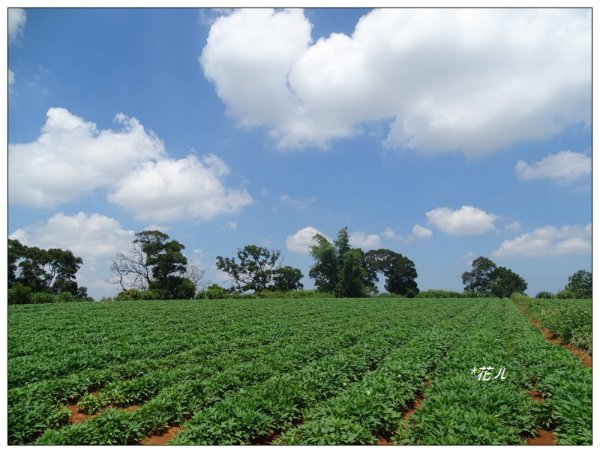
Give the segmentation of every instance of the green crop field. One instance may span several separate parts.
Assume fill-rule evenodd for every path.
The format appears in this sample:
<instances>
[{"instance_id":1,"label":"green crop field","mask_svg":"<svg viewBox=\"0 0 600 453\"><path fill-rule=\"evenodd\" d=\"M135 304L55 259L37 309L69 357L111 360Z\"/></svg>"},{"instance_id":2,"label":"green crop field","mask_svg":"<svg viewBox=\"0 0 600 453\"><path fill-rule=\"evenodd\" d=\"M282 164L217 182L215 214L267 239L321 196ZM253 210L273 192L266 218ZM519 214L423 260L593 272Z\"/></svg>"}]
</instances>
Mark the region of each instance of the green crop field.
<instances>
[{"instance_id":1,"label":"green crop field","mask_svg":"<svg viewBox=\"0 0 600 453\"><path fill-rule=\"evenodd\" d=\"M549 300L541 299L528 299L522 303L527 311L544 326L551 330L555 335L563 341L573 345L592 354L592 299L569 300L553 299Z\"/></svg>"},{"instance_id":2,"label":"green crop field","mask_svg":"<svg viewBox=\"0 0 600 453\"><path fill-rule=\"evenodd\" d=\"M113 445L138 444L173 427L179 428L169 442L178 445L244 445L277 444L336 445L388 443L406 445L524 445L541 427L553 431L557 444L592 445L592 372L563 347L547 343L510 299L312 299L300 300L145 301L8 306L8 444ZM74 404L83 416L73 419Z\"/></svg>"}]
</instances>

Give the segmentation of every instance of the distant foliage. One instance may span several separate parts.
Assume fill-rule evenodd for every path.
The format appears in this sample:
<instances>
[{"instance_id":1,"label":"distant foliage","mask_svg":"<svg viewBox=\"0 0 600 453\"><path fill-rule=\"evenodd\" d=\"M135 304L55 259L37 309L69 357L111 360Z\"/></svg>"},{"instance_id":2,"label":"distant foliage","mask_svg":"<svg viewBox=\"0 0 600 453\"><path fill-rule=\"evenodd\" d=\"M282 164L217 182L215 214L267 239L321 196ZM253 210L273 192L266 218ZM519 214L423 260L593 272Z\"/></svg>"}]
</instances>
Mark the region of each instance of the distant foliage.
<instances>
[{"instance_id":1,"label":"distant foliage","mask_svg":"<svg viewBox=\"0 0 600 453\"><path fill-rule=\"evenodd\" d=\"M238 293L257 292L268 290L284 290L302 289L303 285L299 282L303 277L301 270L288 266L281 266L280 258L281 252L277 250L271 250L267 248L254 245L247 245L242 249L238 249L237 256L232 258L219 256L217 258L216 267L230 276L232 284L231 290Z\"/></svg>"},{"instance_id":2,"label":"distant foliage","mask_svg":"<svg viewBox=\"0 0 600 453\"><path fill-rule=\"evenodd\" d=\"M491 296L500 297L509 297L514 293L524 293L527 288L527 282L520 276L511 270L505 267L497 267L495 263L486 257L481 256L474 260L472 264L472 271L462 273L462 279L464 286L465 293L469 293L479 297Z\"/></svg>"},{"instance_id":3,"label":"distant foliage","mask_svg":"<svg viewBox=\"0 0 600 453\"><path fill-rule=\"evenodd\" d=\"M150 300L159 300L160 298L159 294L153 290L141 290L132 288L124 290L115 296L114 300L119 301L127 301Z\"/></svg>"},{"instance_id":4,"label":"distant foliage","mask_svg":"<svg viewBox=\"0 0 600 453\"><path fill-rule=\"evenodd\" d=\"M588 271L583 270L579 270L569 277L569 281L565 288L566 293L565 296L571 296L566 298L575 298L579 299L590 298L592 297L592 273Z\"/></svg>"},{"instance_id":5,"label":"distant foliage","mask_svg":"<svg viewBox=\"0 0 600 453\"><path fill-rule=\"evenodd\" d=\"M227 298L230 293L224 288L223 288L217 284L212 284L205 289L198 292L195 298L200 300L207 299L223 299Z\"/></svg>"},{"instance_id":6,"label":"distant foliage","mask_svg":"<svg viewBox=\"0 0 600 453\"><path fill-rule=\"evenodd\" d=\"M365 297L377 293L378 273L382 273L386 278L385 289L390 293L407 297L413 297L419 292L416 282L417 275L414 262L400 254L386 249L373 250L365 252L359 248L351 247L347 228L342 228L338 233L337 239L332 243L322 235L318 234L314 237L315 245L311 247L310 253L315 261L308 275L315 280L315 286L321 291L334 294L338 297Z\"/></svg>"},{"instance_id":7,"label":"distant foliage","mask_svg":"<svg viewBox=\"0 0 600 453\"><path fill-rule=\"evenodd\" d=\"M535 297L537 299L552 299L555 297L551 292L545 291L541 291L537 293Z\"/></svg>"},{"instance_id":8,"label":"distant foliage","mask_svg":"<svg viewBox=\"0 0 600 453\"><path fill-rule=\"evenodd\" d=\"M122 289L122 296L117 296L116 300L143 300L141 299L130 299L130 297L141 297L145 300L146 295L141 296L132 290L143 292L150 290L156 299L189 299L194 297L196 290L196 286L203 276L201 271L195 267L187 268L187 259L182 252L186 246L175 240L171 240L167 234L156 230L146 230L136 234L127 252L118 254L111 267L113 275L113 283L118 284Z\"/></svg>"},{"instance_id":9,"label":"distant foliage","mask_svg":"<svg viewBox=\"0 0 600 453\"><path fill-rule=\"evenodd\" d=\"M83 262L81 258L74 255L71 251L54 248L46 250L36 247L25 246L17 240L8 239L8 304L29 304L62 302L74 300L90 300L87 294L87 288L78 286L76 279L76 274Z\"/></svg>"},{"instance_id":10,"label":"distant foliage","mask_svg":"<svg viewBox=\"0 0 600 453\"><path fill-rule=\"evenodd\" d=\"M455 291L450 291L438 289L428 290L422 291L415 297L422 298L462 298L467 297L462 293Z\"/></svg>"}]
</instances>

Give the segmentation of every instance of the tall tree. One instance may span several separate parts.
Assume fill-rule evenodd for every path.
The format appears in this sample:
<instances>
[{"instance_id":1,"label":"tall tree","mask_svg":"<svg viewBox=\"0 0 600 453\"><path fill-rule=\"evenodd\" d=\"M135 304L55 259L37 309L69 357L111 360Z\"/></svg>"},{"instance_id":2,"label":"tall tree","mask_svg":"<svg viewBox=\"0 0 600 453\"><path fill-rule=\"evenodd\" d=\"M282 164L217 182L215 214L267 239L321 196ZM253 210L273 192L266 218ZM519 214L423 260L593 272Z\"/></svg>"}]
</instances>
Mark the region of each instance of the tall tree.
<instances>
[{"instance_id":1,"label":"tall tree","mask_svg":"<svg viewBox=\"0 0 600 453\"><path fill-rule=\"evenodd\" d=\"M465 291L472 292L479 296L488 296L492 294L492 287L496 277L497 266L492 261L485 257L481 256L472 262L472 272L464 272L462 275L462 279Z\"/></svg>"},{"instance_id":2,"label":"tall tree","mask_svg":"<svg viewBox=\"0 0 600 453\"><path fill-rule=\"evenodd\" d=\"M381 273L386 277L385 290L391 293L409 297L412 297L419 293L418 286L416 282L417 274L414 262L408 258L399 253L394 252L388 249L379 249L375 250L371 250L366 253L368 267L372 273Z\"/></svg>"},{"instance_id":3,"label":"tall tree","mask_svg":"<svg viewBox=\"0 0 600 453\"><path fill-rule=\"evenodd\" d=\"M237 258L222 257L218 255L216 264L217 268L230 276L235 290L242 292L251 291L260 291L268 289L271 285L275 273L281 266L279 261L280 255L280 251L254 245L247 245L242 249L238 249Z\"/></svg>"},{"instance_id":4,"label":"tall tree","mask_svg":"<svg viewBox=\"0 0 600 453\"><path fill-rule=\"evenodd\" d=\"M565 288L565 291L572 293L574 298L591 298L592 294L593 280L591 272L583 270L579 270L569 277L569 281Z\"/></svg>"},{"instance_id":5,"label":"tall tree","mask_svg":"<svg viewBox=\"0 0 600 453\"><path fill-rule=\"evenodd\" d=\"M169 239L168 234L155 230L146 230L136 234L128 252L118 254L111 267L113 274L113 282L120 285L123 289L156 290L161 298L184 298L193 297L195 290L195 286L185 275L186 271L187 259L181 251L186 247L177 241Z\"/></svg>"},{"instance_id":6,"label":"tall tree","mask_svg":"<svg viewBox=\"0 0 600 453\"><path fill-rule=\"evenodd\" d=\"M311 246L310 251L310 255L314 258L315 263L309 271L309 277L315 279L315 285L320 291L330 293L335 293L338 282L338 253L336 247L329 242L324 236L317 234L314 237L315 245Z\"/></svg>"},{"instance_id":7,"label":"tall tree","mask_svg":"<svg viewBox=\"0 0 600 453\"><path fill-rule=\"evenodd\" d=\"M36 247L24 246L18 240L8 240L8 286L11 287L18 283L34 292L70 293L77 297L84 292L85 288L79 288L76 281L76 274L83 262L81 258L76 256L69 250L54 248L47 250Z\"/></svg>"},{"instance_id":8,"label":"tall tree","mask_svg":"<svg viewBox=\"0 0 600 453\"><path fill-rule=\"evenodd\" d=\"M348 228L342 228L339 232L336 240L332 243L320 234L314 236L315 243L310 249L310 253L315 261L309 272L309 276L315 279L315 286L321 291L332 293L339 297L363 297L376 291L375 284L378 270L373 267L373 262L384 259L373 254L365 253L359 248L352 248L349 241Z\"/></svg>"},{"instance_id":9,"label":"tall tree","mask_svg":"<svg viewBox=\"0 0 600 453\"><path fill-rule=\"evenodd\" d=\"M284 266L274 271L273 276L273 289L280 291L288 291L299 290L303 288L303 284L300 282L303 277L301 270L290 266Z\"/></svg>"},{"instance_id":10,"label":"tall tree","mask_svg":"<svg viewBox=\"0 0 600 453\"><path fill-rule=\"evenodd\" d=\"M515 293L523 293L527 288L527 283L523 278L511 270L504 267L498 267L495 272L495 278L491 290L491 294L497 297L508 297Z\"/></svg>"},{"instance_id":11,"label":"tall tree","mask_svg":"<svg viewBox=\"0 0 600 453\"><path fill-rule=\"evenodd\" d=\"M370 285L368 285L368 272L364 262L364 252L359 249L349 249L339 256L339 273L336 291L337 297L366 297L369 291Z\"/></svg>"}]
</instances>

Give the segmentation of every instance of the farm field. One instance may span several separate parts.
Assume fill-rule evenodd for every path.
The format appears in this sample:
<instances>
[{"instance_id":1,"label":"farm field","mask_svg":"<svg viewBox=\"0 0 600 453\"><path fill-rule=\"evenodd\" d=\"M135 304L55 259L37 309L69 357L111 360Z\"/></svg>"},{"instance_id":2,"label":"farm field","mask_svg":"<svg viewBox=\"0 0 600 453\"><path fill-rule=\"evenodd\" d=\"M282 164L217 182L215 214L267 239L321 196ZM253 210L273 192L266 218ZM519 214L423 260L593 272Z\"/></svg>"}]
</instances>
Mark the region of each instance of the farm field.
<instances>
[{"instance_id":1,"label":"farm field","mask_svg":"<svg viewBox=\"0 0 600 453\"><path fill-rule=\"evenodd\" d=\"M161 434L172 445L339 445L362 444L435 445L521 445L537 437L541 429L551 432L555 443L563 445L592 445L592 371L563 347L546 342L540 331L533 327L514 302L508 299L312 299L290 300L147 301L8 306L8 444L73 445L117 445L154 443Z\"/></svg>"},{"instance_id":2,"label":"farm field","mask_svg":"<svg viewBox=\"0 0 600 453\"><path fill-rule=\"evenodd\" d=\"M592 299L570 300L552 299L548 300L544 299L529 299L521 303L529 314L542 325L547 328L558 338L565 343L570 344L585 351L591 356L592 354Z\"/></svg>"}]
</instances>

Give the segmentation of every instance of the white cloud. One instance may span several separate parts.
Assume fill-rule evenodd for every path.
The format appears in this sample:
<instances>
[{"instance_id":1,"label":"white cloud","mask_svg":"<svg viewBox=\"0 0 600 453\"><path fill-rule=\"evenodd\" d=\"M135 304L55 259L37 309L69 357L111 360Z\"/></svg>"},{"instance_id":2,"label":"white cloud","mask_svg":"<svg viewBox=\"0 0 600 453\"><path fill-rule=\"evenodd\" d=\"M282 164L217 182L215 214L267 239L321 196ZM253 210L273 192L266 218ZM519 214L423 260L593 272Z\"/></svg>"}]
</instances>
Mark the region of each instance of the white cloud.
<instances>
[{"instance_id":1,"label":"white cloud","mask_svg":"<svg viewBox=\"0 0 600 453\"><path fill-rule=\"evenodd\" d=\"M96 298L116 292L116 287L110 283L110 263L117 253L125 251L134 236L134 232L123 228L115 219L95 213L90 215L80 212L72 216L61 213L54 214L47 222L30 225L16 230L8 237L18 240L25 245L41 247L45 249L58 248L65 250L71 250L73 254L82 258L83 263L77 274L78 285L87 287L89 294Z\"/></svg>"},{"instance_id":2,"label":"white cloud","mask_svg":"<svg viewBox=\"0 0 600 453\"><path fill-rule=\"evenodd\" d=\"M417 224L413 227L412 231L412 235L417 238L423 239L431 237L433 233L430 229Z\"/></svg>"},{"instance_id":3,"label":"white cloud","mask_svg":"<svg viewBox=\"0 0 600 453\"><path fill-rule=\"evenodd\" d=\"M400 237L397 235L396 234L392 228L388 227L387 227L382 234L385 238L390 239L395 239Z\"/></svg>"},{"instance_id":4,"label":"white cloud","mask_svg":"<svg viewBox=\"0 0 600 453\"><path fill-rule=\"evenodd\" d=\"M494 223L496 216L479 209L472 206L463 206L458 210L452 210L446 207L437 208L426 213L429 222L442 232L451 235L461 236L462 235L473 235L486 233L494 229Z\"/></svg>"},{"instance_id":5,"label":"white cloud","mask_svg":"<svg viewBox=\"0 0 600 453\"><path fill-rule=\"evenodd\" d=\"M292 206L300 210L304 210L316 202L317 198L314 196L310 198L304 199L300 199L294 198L286 194L285 194L280 197L280 203Z\"/></svg>"},{"instance_id":6,"label":"white cloud","mask_svg":"<svg viewBox=\"0 0 600 453\"><path fill-rule=\"evenodd\" d=\"M571 151L562 151L556 154L548 155L539 161L529 164L520 159L514 169L521 180L553 179L563 183L571 182L583 176L590 175L592 171L592 162L590 157L584 154Z\"/></svg>"},{"instance_id":7,"label":"white cloud","mask_svg":"<svg viewBox=\"0 0 600 453\"><path fill-rule=\"evenodd\" d=\"M10 202L37 207L52 207L58 204L74 200L85 193L110 184L119 178L124 176L136 166L149 159L158 158L164 154L164 144L151 132L147 132L135 118L129 118L122 114L116 115L115 120L121 127L119 131L97 129L95 124L74 115L62 108L50 108L47 113L47 119L37 140L24 144L9 144L9 192Z\"/></svg>"},{"instance_id":8,"label":"white cloud","mask_svg":"<svg viewBox=\"0 0 600 453\"><path fill-rule=\"evenodd\" d=\"M244 126L265 126L281 147L326 146L330 140L362 133L366 125L377 123L389 124L385 145L431 152L460 150L468 154L478 154L499 149L519 141L547 138L574 124L590 124L591 62L591 11L572 9L383 9L373 11L361 18L351 36L335 33L311 42L311 24L300 10L251 9L235 11L214 21L200 59L205 76L213 83L228 110Z\"/></svg>"},{"instance_id":9,"label":"white cloud","mask_svg":"<svg viewBox=\"0 0 600 453\"><path fill-rule=\"evenodd\" d=\"M510 231L516 233L516 232L520 232L522 230L522 226L520 222L518 221L512 221L511 223L507 224L505 228Z\"/></svg>"},{"instance_id":10,"label":"white cloud","mask_svg":"<svg viewBox=\"0 0 600 453\"><path fill-rule=\"evenodd\" d=\"M76 199L85 193L103 187L110 189L108 200L132 209L140 219L158 222L187 218L211 219L219 214L233 212L252 202L252 197L244 190L231 190L224 187L221 179L229 173L227 165L217 156L210 154L199 159L192 155L176 161L168 158L162 141L151 132L147 132L137 119L118 114L114 119L121 127L119 131L97 129L96 125L72 114L63 108L50 108L47 113L47 120L38 139L28 144L9 144L9 190L10 202L37 207L50 207Z\"/></svg>"},{"instance_id":11,"label":"white cloud","mask_svg":"<svg viewBox=\"0 0 600 453\"><path fill-rule=\"evenodd\" d=\"M493 256L523 256L527 257L544 256L557 256L577 254L591 254L592 250L591 237L591 223L583 227L571 225L559 228L552 226L547 226L539 228L529 233L524 234L514 239L504 241L497 250L493 252Z\"/></svg>"},{"instance_id":12,"label":"white cloud","mask_svg":"<svg viewBox=\"0 0 600 453\"><path fill-rule=\"evenodd\" d=\"M253 201L251 196L244 190L232 190L225 188L220 178L226 175L229 170L222 160L212 154L199 159L191 154L182 160L162 159L155 162L147 162L116 183L115 188L108 196L109 201L130 209L141 219L156 221L162 221L192 218L206 220L211 219L220 214L236 212Z\"/></svg>"},{"instance_id":13,"label":"white cloud","mask_svg":"<svg viewBox=\"0 0 600 453\"><path fill-rule=\"evenodd\" d=\"M238 226L238 222L236 221L231 221L226 224L226 228L231 231L232 231L236 230Z\"/></svg>"},{"instance_id":14,"label":"white cloud","mask_svg":"<svg viewBox=\"0 0 600 453\"><path fill-rule=\"evenodd\" d=\"M9 69L8 72L8 80L9 90L10 88L11 90L15 83L15 75L13 71Z\"/></svg>"},{"instance_id":15,"label":"white cloud","mask_svg":"<svg viewBox=\"0 0 600 453\"><path fill-rule=\"evenodd\" d=\"M375 249L381 247L381 242L380 237L376 234L368 234L364 232L360 231L350 233L349 238L349 242L353 247L357 247L363 249Z\"/></svg>"},{"instance_id":16,"label":"white cloud","mask_svg":"<svg viewBox=\"0 0 600 453\"><path fill-rule=\"evenodd\" d=\"M129 242L133 237L133 231L123 229L115 219L99 214L86 215L83 211L71 216L60 213L55 214L45 223L32 225L16 230L10 235L11 239L16 239L27 245L33 245L44 248L58 248L71 250L75 255L86 257L101 257L112 256L126 248Z\"/></svg>"},{"instance_id":17,"label":"white cloud","mask_svg":"<svg viewBox=\"0 0 600 453\"><path fill-rule=\"evenodd\" d=\"M311 226L308 226L299 230L294 234L287 237L285 243L288 250L295 253L304 254L308 255L310 251L311 246L315 245L313 238L316 234L320 234L325 237L325 235L315 228Z\"/></svg>"},{"instance_id":18,"label":"white cloud","mask_svg":"<svg viewBox=\"0 0 600 453\"><path fill-rule=\"evenodd\" d=\"M464 260L468 267L471 267L476 255L473 251L470 251L463 255L462 260Z\"/></svg>"},{"instance_id":19,"label":"white cloud","mask_svg":"<svg viewBox=\"0 0 600 453\"><path fill-rule=\"evenodd\" d=\"M282 118L289 118L297 107L295 98L287 83L287 79L291 66L303 53L310 40L311 26L303 15L302 11L297 9L283 11L275 13L270 9L239 10L229 15L219 17L211 28L206 45L200 58L201 65L207 78L214 83L219 97L224 100L230 113L238 118L243 125L254 126L261 124L276 124Z\"/></svg>"},{"instance_id":20,"label":"white cloud","mask_svg":"<svg viewBox=\"0 0 600 453\"><path fill-rule=\"evenodd\" d=\"M21 37L26 23L26 18L27 16L25 10L21 8L8 8L8 34L9 42L13 42Z\"/></svg>"},{"instance_id":21,"label":"white cloud","mask_svg":"<svg viewBox=\"0 0 600 453\"><path fill-rule=\"evenodd\" d=\"M422 239L426 239L432 236L433 232L429 229L417 224L413 226L410 234L405 235L397 234L393 229L389 227L384 230L382 234L386 239L401 241L405 243L410 243L416 240Z\"/></svg>"}]
</instances>

